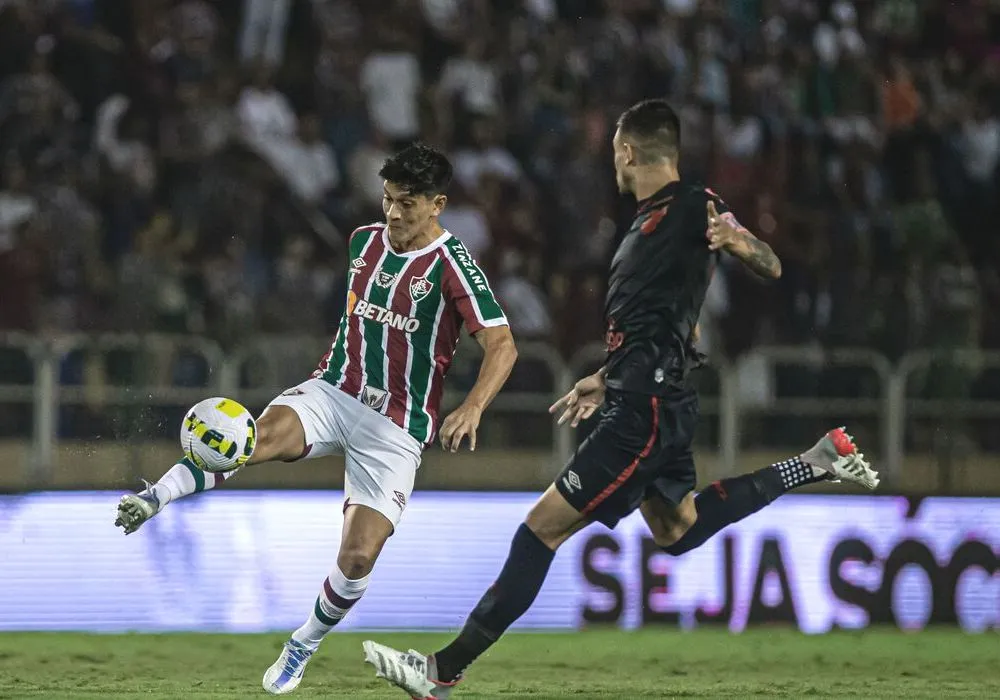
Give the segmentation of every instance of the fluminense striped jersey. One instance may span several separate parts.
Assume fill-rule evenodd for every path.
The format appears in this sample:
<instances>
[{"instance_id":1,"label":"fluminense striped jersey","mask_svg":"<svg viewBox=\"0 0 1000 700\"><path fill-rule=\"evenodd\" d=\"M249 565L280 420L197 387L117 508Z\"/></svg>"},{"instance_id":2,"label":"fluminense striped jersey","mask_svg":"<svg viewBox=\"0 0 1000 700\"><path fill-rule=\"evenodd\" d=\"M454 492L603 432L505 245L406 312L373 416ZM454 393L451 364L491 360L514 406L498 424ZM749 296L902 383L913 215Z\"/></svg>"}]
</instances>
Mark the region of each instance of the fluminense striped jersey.
<instances>
[{"instance_id":1,"label":"fluminense striped jersey","mask_svg":"<svg viewBox=\"0 0 1000 700\"><path fill-rule=\"evenodd\" d=\"M471 334L487 327L508 325L484 274L463 244L447 231L425 249L405 253L395 253L389 243L385 224L375 224L354 230L349 243L349 277L346 309L331 348L314 374L381 413L426 445L434 439L445 377L454 356L463 322Z\"/></svg>"}]
</instances>

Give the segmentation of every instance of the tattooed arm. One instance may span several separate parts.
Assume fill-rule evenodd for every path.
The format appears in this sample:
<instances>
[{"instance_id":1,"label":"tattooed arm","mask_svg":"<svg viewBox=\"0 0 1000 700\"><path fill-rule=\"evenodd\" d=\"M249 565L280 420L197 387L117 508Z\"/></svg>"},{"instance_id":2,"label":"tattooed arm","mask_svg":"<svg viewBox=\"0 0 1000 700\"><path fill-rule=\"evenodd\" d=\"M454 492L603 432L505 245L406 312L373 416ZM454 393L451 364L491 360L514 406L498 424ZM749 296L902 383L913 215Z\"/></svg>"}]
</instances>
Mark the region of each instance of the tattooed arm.
<instances>
[{"instance_id":1,"label":"tattooed arm","mask_svg":"<svg viewBox=\"0 0 1000 700\"><path fill-rule=\"evenodd\" d=\"M782 275L781 262L769 245L756 237L739 223L731 213L718 214L714 201L710 200L707 205L708 221L707 235L710 250L725 250L739 259L746 267L759 276L770 279L777 279Z\"/></svg>"},{"instance_id":2,"label":"tattooed arm","mask_svg":"<svg viewBox=\"0 0 1000 700\"><path fill-rule=\"evenodd\" d=\"M735 240L725 247L728 252L736 257L750 270L762 278L777 279L781 277L782 269L780 260L768 244L757 238L744 228L738 235Z\"/></svg>"}]
</instances>

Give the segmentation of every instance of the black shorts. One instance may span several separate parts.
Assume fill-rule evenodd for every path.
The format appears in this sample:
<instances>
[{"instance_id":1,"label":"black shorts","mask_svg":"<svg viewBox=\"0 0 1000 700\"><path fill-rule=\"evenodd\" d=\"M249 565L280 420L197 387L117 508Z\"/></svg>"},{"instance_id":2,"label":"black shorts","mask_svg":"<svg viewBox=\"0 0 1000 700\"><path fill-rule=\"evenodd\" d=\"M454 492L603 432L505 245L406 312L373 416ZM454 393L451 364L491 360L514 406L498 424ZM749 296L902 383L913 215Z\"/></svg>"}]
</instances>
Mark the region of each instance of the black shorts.
<instances>
[{"instance_id":1,"label":"black shorts","mask_svg":"<svg viewBox=\"0 0 1000 700\"><path fill-rule=\"evenodd\" d=\"M696 486L696 476L691 447L699 415L697 394L692 390L668 398L608 390L596 426L557 478L555 484L560 493L587 519L600 522L612 528L650 496L657 495L675 506Z\"/></svg>"}]
</instances>

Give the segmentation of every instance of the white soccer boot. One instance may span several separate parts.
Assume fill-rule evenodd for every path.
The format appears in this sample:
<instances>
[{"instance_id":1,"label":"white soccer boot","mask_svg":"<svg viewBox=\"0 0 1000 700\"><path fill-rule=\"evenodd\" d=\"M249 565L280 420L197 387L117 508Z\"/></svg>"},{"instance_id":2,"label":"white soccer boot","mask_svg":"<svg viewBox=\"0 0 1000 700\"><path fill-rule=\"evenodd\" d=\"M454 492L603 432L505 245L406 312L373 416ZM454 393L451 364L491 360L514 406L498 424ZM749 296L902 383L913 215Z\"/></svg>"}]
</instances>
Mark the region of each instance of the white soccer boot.
<instances>
[{"instance_id":1,"label":"white soccer boot","mask_svg":"<svg viewBox=\"0 0 1000 700\"><path fill-rule=\"evenodd\" d=\"M273 665L268 668L263 677L262 686L268 693L277 695L290 693L297 688L302 679L305 667L315 651L290 638L284 645L283 650Z\"/></svg>"},{"instance_id":2,"label":"white soccer boot","mask_svg":"<svg viewBox=\"0 0 1000 700\"><path fill-rule=\"evenodd\" d=\"M365 661L375 667L377 677L384 678L410 695L413 700L447 700L458 681L447 683L437 680L437 670L433 656L425 656L412 649L407 652L402 652L372 641L364 641L363 645Z\"/></svg>"},{"instance_id":3,"label":"white soccer boot","mask_svg":"<svg viewBox=\"0 0 1000 700\"><path fill-rule=\"evenodd\" d=\"M114 523L116 527L121 527L126 535L133 533L162 509L161 503L154 493L151 483L143 479L146 489L136 494L127 494L121 497L117 510L117 516Z\"/></svg>"},{"instance_id":4,"label":"white soccer boot","mask_svg":"<svg viewBox=\"0 0 1000 700\"><path fill-rule=\"evenodd\" d=\"M863 454L858 451L853 439L841 426L830 431L811 448L799 456L802 461L816 468L826 471L834 482L847 481L858 484L870 490L875 490L880 482L878 474L864 458Z\"/></svg>"}]
</instances>

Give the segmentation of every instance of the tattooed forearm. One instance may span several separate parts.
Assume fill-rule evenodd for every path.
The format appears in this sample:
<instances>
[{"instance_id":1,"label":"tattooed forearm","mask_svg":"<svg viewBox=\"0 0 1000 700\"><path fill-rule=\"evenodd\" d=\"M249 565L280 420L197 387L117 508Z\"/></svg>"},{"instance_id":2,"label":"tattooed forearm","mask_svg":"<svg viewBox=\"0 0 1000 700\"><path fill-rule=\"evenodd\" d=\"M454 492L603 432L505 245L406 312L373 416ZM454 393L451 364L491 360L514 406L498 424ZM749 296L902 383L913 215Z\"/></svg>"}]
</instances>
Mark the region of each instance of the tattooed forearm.
<instances>
[{"instance_id":1,"label":"tattooed forearm","mask_svg":"<svg viewBox=\"0 0 1000 700\"><path fill-rule=\"evenodd\" d=\"M782 270L780 260L768 244L755 237L748 231L744 231L741 243L732 253L741 260L746 267L756 274L765 278L776 279L780 278Z\"/></svg>"}]
</instances>

